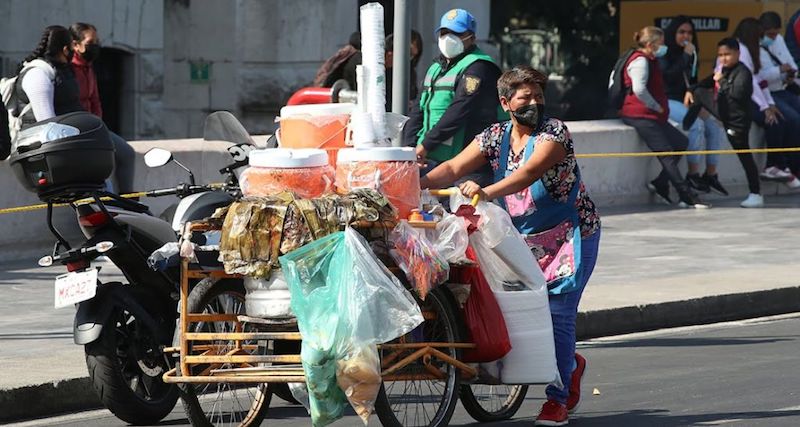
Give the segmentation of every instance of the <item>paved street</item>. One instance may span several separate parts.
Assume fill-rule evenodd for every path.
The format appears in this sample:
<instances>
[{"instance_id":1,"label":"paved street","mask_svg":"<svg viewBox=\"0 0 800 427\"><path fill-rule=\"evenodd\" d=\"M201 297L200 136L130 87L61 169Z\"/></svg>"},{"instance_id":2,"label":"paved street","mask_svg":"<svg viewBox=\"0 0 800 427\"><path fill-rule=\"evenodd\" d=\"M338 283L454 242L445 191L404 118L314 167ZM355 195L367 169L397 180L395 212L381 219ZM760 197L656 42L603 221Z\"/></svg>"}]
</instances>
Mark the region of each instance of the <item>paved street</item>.
<instances>
[{"instance_id":1,"label":"paved street","mask_svg":"<svg viewBox=\"0 0 800 427\"><path fill-rule=\"evenodd\" d=\"M797 352L800 347L800 316L793 315L697 327L674 329L594 340L580 343L580 352L585 354L590 364L583 386L585 397L578 415L573 418L570 425L581 426L666 426L797 426L800 419L800 372L796 370ZM104 410L100 410L15 424L20 427L49 426L125 426ZM309 423L302 408L289 406L275 398L266 425L305 426ZM527 401L513 420L493 425L521 426L531 424L532 416L541 403L542 387L535 387L529 393ZM160 425L182 426L189 425L179 408ZM451 425L476 425L460 406ZM361 424L354 415L337 422L334 426L355 426ZM370 425L379 425L374 416ZM600 395L591 394L596 388Z\"/></svg>"}]
</instances>

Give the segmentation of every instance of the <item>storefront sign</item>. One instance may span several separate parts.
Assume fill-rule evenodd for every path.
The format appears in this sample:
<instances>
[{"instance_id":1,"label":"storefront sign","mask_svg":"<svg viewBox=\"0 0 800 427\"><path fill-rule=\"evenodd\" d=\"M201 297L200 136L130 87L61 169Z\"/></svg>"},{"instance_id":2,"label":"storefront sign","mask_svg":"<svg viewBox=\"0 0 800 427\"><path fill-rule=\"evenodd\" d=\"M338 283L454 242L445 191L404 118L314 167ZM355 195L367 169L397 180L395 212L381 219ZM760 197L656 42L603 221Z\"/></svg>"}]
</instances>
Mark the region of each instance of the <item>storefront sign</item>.
<instances>
[{"instance_id":1,"label":"storefront sign","mask_svg":"<svg viewBox=\"0 0 800 427\"><path fill-rule=\"evenodd\" d=\"M695 28L699 32L727 32L729 25L729 19L722 17L690 16ZM655 20L655 26L665 29L667 28L674 17L657 17Z\"/></svg>"}]
</instances>

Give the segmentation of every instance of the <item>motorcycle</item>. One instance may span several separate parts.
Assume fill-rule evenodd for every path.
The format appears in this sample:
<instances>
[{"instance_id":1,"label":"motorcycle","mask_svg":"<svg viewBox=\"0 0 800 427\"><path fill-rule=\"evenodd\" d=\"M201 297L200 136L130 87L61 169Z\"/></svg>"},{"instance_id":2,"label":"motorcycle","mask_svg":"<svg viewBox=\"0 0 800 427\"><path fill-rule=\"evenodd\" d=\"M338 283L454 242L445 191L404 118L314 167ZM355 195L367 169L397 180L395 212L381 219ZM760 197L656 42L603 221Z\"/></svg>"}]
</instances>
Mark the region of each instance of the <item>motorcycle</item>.
<instances>
[{"instance_id":1,"label":"motorcycle","mask_svg":"<svg viewBox=\"0 0 800 427\"><path fill-rule=\"evenodd\" d=\"M171 223L153 215L146 205L103 191L83 192L93 200L83 205L70 201L86 240L73 248L52 223L52 201L48 202L47 224L57 241L52 253L39 260L41 267L59 263L65 265L69 272L56 278L56 306L77 305L73 328L75 344L84 346L87 366L92 384L104 406L120 419L131 424L150 424L158 422L171 412L180 396L177 387L163 382L161 377L173 364L162 350L171 345L176 322L180 269L176 264L157 271L148 266L148 256L168 243L177 241L177 234L185 222L208 217L218 208L230 204L238 194L237 169L247 164L247 154L254 146L249 136L223 135L218 132L231 126L220 126L227 113L214 113L206 120L206 138L240 141L228 148L234 162L219 171L228 178L223 185L197 185L191 171L176 160L169 151L158 148L151 149L145 156L145 163L150 167L160 167L173 162L189 172L189 183L182 183L173 188L160 189L144 192L147 197L177 196L180 200ZM102 283L98 279L98 269L91 265L99 256L105 256L119 268L126 280Z\"/></svg>"}]
</instances>

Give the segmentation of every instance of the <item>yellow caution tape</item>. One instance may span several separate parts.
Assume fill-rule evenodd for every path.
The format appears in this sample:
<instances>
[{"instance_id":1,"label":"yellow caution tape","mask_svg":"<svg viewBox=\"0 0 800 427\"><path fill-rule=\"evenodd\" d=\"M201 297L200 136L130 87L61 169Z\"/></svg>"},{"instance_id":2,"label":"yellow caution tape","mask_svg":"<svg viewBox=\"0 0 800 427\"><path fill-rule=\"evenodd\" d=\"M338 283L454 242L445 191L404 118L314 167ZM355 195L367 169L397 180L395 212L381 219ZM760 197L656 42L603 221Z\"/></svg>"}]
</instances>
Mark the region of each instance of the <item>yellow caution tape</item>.
<instances>
[{"instance_id":1,"label":"yellow caution tape","mask_svg":"<svg viewBox=\"0 0 800 427\"><path fill-rule=\"evenodd\" d=\"M43 209L47 208L48 204L38 204L34 205L0 209L0 214L5 214L31 211ZM144 192L136 192L122 195L119 197L126 198L136 198L143 197L147 194ZM94 198L85 198L72 202L77 205L85 204L94 202ZM53 207L61 207L70 206L70 203L60 203L56 204L53 204ZM113 200L111 197L102 197L101 200L106 201Z\"/></svg>"},{"instance_id":2,"label":"yellow caution tape","mask_svg":"<svg viewBox=\"0 0 800 427\"><path fill-rule=\"evenodd\" d=\"M680 156L691 155L731 154L750 153L779 153L800 152L800 147L793 147L791 148L775 148L728 150L706 150L684 151L652 152L605 153L590 153L576 154L576 158L582 159L589 158L617 158L640 157ZM34 205L0 209L0 215L13 213L33 211L47 208L47 204L38 204ZM146 196L146 192L138 192L121 195L119 197L128 198L137 198ZM76 204L84 204L94 202L93 198L87 198L73 202ZM61 207L68 206L71 204L65 203L55 204L52 207ZM213 188L221 188L222 184L217 183L209 185ZM104 201L112 200L109 196L100 199Z\"/></svg>"},{"instance_id":3,"label":"yellow caution tape","mask_svg":"<svg viewBox=\"0 0 800 427\"><path fill-rule=\"evenodd\" d=\"M775 148L728 150L706 150L684 151L650 152L609 153L592 153L576 154L576 158L613 158L636 157L650 157L673 156L696 155L725 154L756 153L777 153L800 152L800 147L795 147L791 148Z\"/></svg>"}]
</instances>

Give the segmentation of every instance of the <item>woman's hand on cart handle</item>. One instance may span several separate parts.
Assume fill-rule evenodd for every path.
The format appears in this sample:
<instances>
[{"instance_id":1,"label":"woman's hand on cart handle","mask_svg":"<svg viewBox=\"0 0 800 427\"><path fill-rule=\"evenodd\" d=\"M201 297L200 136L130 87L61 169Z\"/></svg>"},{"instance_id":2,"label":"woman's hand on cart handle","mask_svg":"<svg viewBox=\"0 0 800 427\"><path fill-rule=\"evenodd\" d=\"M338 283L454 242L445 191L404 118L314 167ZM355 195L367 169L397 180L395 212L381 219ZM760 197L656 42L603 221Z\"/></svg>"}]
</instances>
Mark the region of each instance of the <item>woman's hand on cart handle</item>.
<instances>
[{"instance_id":1,"label":"woman's hand on cart handle","mask_svg":"<svg viewBox=\"0 0 800 427\"><path fill-rule=\"evenodd\" d=\"M458 188L464 196L471 197L473 206L477 204L480 199L487 199L486 195L481 186L473 181L467 181L460 184Z\"/></svg>"},{"instance_id":2,"label":"woman's hand on cart handle","mask_svg":"<svg viewBox=\"0 0 800 427\"><path fill-rule=\"evenodd\" d=\"M471 203L472 206L476 206L481 198L485 197L485 195L478 185L474 183L478 188L479 192L471 195L465 193L461 187L462 187L465 183L457 188L455 187L447 189L428 190L431 195L436 197L440 197L449 196L456 193L456 192L460 192L465 195L472 198ZM466 183L470 183L473 181L469 181Z\"/></svg>"}]
</instances>

